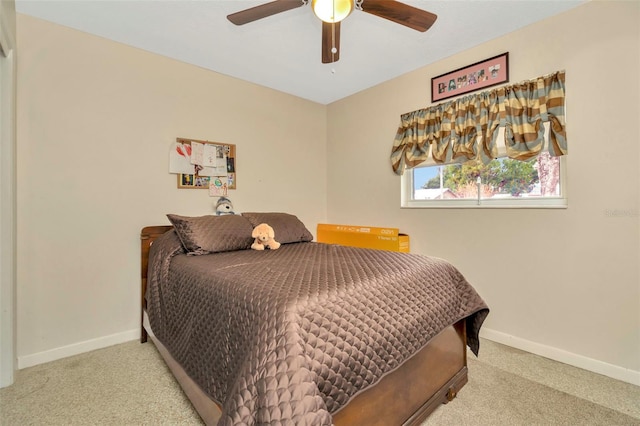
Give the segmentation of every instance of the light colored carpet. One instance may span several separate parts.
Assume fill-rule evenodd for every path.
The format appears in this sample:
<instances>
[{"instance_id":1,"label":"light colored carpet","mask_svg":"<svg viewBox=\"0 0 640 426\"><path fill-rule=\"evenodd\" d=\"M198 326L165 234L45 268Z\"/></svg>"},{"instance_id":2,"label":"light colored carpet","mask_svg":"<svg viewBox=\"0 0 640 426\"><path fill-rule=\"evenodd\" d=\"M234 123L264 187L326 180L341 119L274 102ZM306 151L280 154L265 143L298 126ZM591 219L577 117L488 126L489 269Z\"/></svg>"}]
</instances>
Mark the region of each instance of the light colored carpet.
<instances>
[{"instance_id":1,"label":"light colored carpet","mask_svg":"<svg viewBox=\"0 0 640 426\"><path fill-rule=\"evenodd\" d=\"M201 425L201 421L164 364L152 343L131 342L18 371L15 384L0 391L0 425L19 425ZM488 341L483 340L479 359L469 356L469 381L455 400L438 408L423 425L640 425L640 387L621 382Z\"/></svg>"}]
</instances>

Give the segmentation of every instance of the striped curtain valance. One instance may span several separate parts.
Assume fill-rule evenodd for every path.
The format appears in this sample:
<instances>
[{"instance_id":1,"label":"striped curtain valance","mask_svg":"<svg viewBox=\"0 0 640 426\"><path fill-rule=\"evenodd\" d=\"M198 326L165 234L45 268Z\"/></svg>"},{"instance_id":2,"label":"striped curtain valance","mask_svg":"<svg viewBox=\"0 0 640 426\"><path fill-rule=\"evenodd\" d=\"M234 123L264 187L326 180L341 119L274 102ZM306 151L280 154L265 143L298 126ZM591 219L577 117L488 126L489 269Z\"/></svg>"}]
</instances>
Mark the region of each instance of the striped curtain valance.
<instances>
[{"instance_id":1,"label":"striped curtain valance","mask_svg":"<svg viewBox=\"0 0 640 426\"><path fill-rule=\"evenodd\" d=\"M534 79L463 97L415 111L403 114L394 142L391 157L393 171L401 176L406 168L412 168L426 161L430 155L437 164L463 163L469 161L489 162L499 156L496 144L499 127L505 127L505 144L508 157L525 161L537 156L545 146L543 122L550 122L548 150L553 157L568 154L565 127L565 71L558 72Z\"/></svg>"}]
</instances>

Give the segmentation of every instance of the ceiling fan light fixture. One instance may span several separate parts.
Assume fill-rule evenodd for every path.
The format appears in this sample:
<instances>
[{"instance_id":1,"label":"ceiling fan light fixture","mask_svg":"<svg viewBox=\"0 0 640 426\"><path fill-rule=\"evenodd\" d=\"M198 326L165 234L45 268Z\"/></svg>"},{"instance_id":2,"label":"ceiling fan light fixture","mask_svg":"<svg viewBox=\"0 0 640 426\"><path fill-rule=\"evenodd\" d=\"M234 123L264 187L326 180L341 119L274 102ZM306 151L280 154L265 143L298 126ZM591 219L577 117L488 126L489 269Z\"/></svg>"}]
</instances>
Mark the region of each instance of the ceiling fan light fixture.
<instances>
[{"instance_id":1,"label":"ceiling fan light fixture","mask_svg":"<svg viewBox=\"0 0 640 426\"><path fill-rule=\"evenodd\" d=\"M315 15L321 20L328 23L336 23L341 21L347 17L354 9L354 0L311 0L312 8Z\"/></svg>"}]
</instances>

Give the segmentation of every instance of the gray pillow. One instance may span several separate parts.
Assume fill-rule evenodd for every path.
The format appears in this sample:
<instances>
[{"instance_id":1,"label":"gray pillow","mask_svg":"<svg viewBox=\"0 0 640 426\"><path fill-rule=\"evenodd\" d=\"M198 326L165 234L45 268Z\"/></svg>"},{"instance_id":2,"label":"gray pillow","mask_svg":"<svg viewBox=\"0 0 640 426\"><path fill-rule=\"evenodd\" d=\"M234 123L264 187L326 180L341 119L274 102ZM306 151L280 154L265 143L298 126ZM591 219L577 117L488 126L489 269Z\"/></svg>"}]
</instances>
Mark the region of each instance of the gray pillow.
<instances>
[{"instance_id":1,"label":"gray pillow","mask_svg":"<svg viewBox=\"0 0 640 426\"><path fill-rule=\"evenodd\" d=\"M247 219L238 215L231 215L191 217L167 214L169 220L188 254L197 255L220 252L249 249L253 242L252 233L253 227Z\"/></svg>"},{"instance_id":2,"label":"gray pillow","mask_svg":"<svg viewBox=\"0 0 640 426\"><path fill-rule=\"evenodd\" d=\"M302 242L309 242L313 240L313 236L301 221L294 215L285 213L267 212L249 212L241 214L250 221L253 228L261 223L266 223L274 229L275 236L275 240L282 244Z\"/></svg>"}]
</instances>

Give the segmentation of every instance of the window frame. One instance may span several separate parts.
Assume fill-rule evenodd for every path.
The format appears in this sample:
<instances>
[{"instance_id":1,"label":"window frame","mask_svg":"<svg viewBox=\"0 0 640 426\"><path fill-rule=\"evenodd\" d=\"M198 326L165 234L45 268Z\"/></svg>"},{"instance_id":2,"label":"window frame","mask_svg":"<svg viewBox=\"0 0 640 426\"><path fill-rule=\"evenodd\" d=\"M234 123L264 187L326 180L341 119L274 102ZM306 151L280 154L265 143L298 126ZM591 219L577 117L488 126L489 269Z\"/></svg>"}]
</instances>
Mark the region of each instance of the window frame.
<instances>
[{"instance_id":1,"label":"window frame","mask_svg":"<svg viewBox=\"0 0 640 426\"><path fill-rule=\"evenodd\" d=\"M567 165L566 156L560 156L560 197L515 197L503 198L453 199L419 200L413 200L414 185L413 178L413 169L406 169L401 177L401 208L496 208L517 209L521 208L530 209L568 209L567 184ZM498 138L498 158L507 157L506 148L504 144L504 130L501 126ZM423 167L441 166L430 155L428 159L416 168ZM549 128L548 123L544 123L545 127L545 140L548 140L548 134Z\"/></svg>"}]
</instances>

